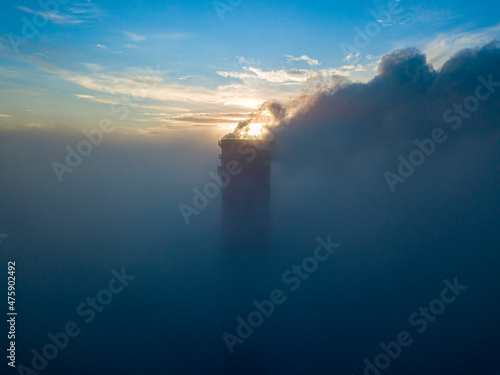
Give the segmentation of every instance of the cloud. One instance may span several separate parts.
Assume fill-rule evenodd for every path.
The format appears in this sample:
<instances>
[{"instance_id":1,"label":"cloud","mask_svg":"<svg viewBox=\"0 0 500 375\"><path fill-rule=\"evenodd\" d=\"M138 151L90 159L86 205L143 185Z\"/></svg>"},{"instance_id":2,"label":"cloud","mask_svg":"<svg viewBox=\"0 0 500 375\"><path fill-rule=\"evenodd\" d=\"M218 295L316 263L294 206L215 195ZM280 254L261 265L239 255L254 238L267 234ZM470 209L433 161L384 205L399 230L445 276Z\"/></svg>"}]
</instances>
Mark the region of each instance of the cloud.
<instances>
[{"instance_id":1,"label":"cloud","mask_svg":"<svg viewBox=\"0 0 500 375\"><path fill-rule=\"evenodd\" d=\"M63 80L79 86L74 93L76 98L88 100L103 104L114 105L114 109L123 107L124 103L133 98L131 105L134 109L135 117L131 117L127 121L146 119L144 112L158 111L158 115L151 117L155 121L176 121L175 114L167 108L182 108L191 113L222 113L226 112L233 113L254 110L270 96L282 101L289 97L316 75L330 76L335 75L350 76L358 72L364 72L366 68L359 64L346 65L338 69L332 68L322 69L317 71L305 69L290 69L268 70L245 66L239 71L218 72L220 78L205 85L196 85L194 80L186 80L187 76L175 77L168 77L163 73L148 69L132 68L121 70L112 70L99 64L84 62L80 63L85 69L74 70L62 69L50 61L23 57L26 61L36 65L45 72L52 74ZM157 82L152 86L147 84L155 74ZM97 44L96 48L109 51L107 45ZM90 91L84 96L78 91L83 88ZM159 113L168 112L168 117ZM220 121L222 125L230 122ZM182 118L177 123L183 122Z\"/></svg>"},{"instance_id":2,"label":"cloud","mask_svg":"<svg viewBox=\"0 0 500 375\"><path fill-rule=\"evenodd\" d=\"M287 148L282 154L288 162L311 167L314 163L317 168L338 166L350 167L359 158L371 158L372 162L364 161L365 165L370 165L378 174L378 183L381 190L388 189L382 176L384 170L394 168L397 154L407 155L412 149L414 139L428 138L435 128L442 128L451 133L451 125L443 119L444 113L456 103L463 103L464 98L474 94L479 81L478 77L491 77L496 82L500 81L500 49L494 41L481 48L465 49L456 54L437 71L428 63L425 55L415 49L399 50L383 57L378 68L378 75L366 83L351 83L339 80L335 85L312 86L312 90L282 104L287 116L281 121L283 129L275 135L277 143ZM461 129L448 136L452 138L479 138L491 133L493 139L498 136L500 112L498 105L499 88L489 99L481 102L479 107ZM430 165L436 161L425 161ZM298 150L291 154L290 149Z\"/></svg>"},{"instance_id":3,"label":"cloud","mask_svg":"<svg viewBox=\"0 0 500 375\"><path fill-rule=\"evenodd\" d=\"M21 6L17 7L25 12L38 15L42 17L47 19L56 24L77 24L82 23L85 21L72 15L65 14L56 10L45 12L47 11L41 11L33 10L27 7Z\"/></svg>"},{"instance_id":4,"label":"cloud","mask_svg":"<svg viewBox=\"0 0 500 375\"><path fill-rule=\"evenodd\" d=\"M148 39L171 40L178 40L187 38L193 36L193 34L185 32L172 32L170 33L154 34L148 37Z\"/></svg>"},{"instance_id":5,"label":"cloud","mask_svg":"<svg viewBox=\"0 0 500 375\"><path fill-rule=\"evenodd\" d=\"M0 118L11 118L12 116L13 115L7 114L0 114Z\"/></svg>"},{"instance_id":6,"label":"cloud","mask_svg":"<svg viewBox=\"0 0 500 375\"><path fill-rule=\"evenodd\" d=\"M119 95L135 96L144 98L148 97L153 99L167 101L171 100L180 101L197 101L201 100L209 102L216 100L210 97L210 90L199 87L198 96L192 94L193 87L187 87L173 83L165 84L161 76L147 76L152 72L145 69L138 69L136 70L130 70L134 73L100 73L92 75L72 74L62 74L62 78L88 89L104 93ZM157 84L150 80L158 80Z\"/></svg>"},{"instance_id":7,"label":"cloud","mask_svg":"<svg viewBox=\"0 0 500 375\"><path fill-rule=\"evenodd\" d=\"M93 72L98 72L104 68L101 65L93 63L82 63L87 69Z\"/></svg>"},{"instance_id":8,"label":"cloud","mask_svg":"<svg viewBox=\"0 0 500 375\"><path fill-rule=\"evenodd\" d=\"M298 69L284 70L286 69L277 70L265 71L259 68L249 67L242 67L247 72L229 72L219 71L216 73L223 77L228 78L236 78L241 80L252 79L258 79L274 83L300 82L304 82L310 73L310 71L303 69Z\"/></svg>"},{"instance_id":9,"label":"cloud","mask_svg":"<svg viewBox=\"0 0 500 375\"><path fill-rule=\"evenodd\" d=\"M314 59L311 58L306 55L303 55L299 57L295 57L291 55L284 55L289 59L287 60L290 64L290 62L294 62L305 61L308 65L312 67L320 65L320 63L318 60Z\"/></svg>"},{"instance_id":10,"label":"cloud","mask_svg":"<svg viewBox=\"0 0 500 375\"><path fill-rule=\"evenodd\" d=\"M405 10L403 7L402 12L393 15L392 20L376 20L385 27L387 26L402 25L408 26L417 23L437 26L447 25L460 17L458 15L454 15L451 9L445 8L440 9L433 6L431 8L427 5L423 4L417 5L411 5L408 3Z\"/></svg>"},{"instance_id":11,"label":"cloud","mask_svg":"<svg viewBox=\"0 0 500 375\"><path fill-rule=\"evenodd\" d=\"M126 48L125 50L115 50L111 49L106 45L100 44L96 44L95 47L103 51L105 51L114 54L121 54L126 50L130 48Z\"/></svg>"},{"instance_id":12,"label":"cloud","mask_svg":"<svg viewBox=\"0 0 500 375\"><path fill-rule=\"evenodd\" d=\"M220 112L224 109L228 111L238 111L255 107L265 99L266 95L276 95L282 97L278 90L269 90L264 86L257 84L249 91L244 84L232 83L220 85L206 86L187 84L184 80L174 79L167 79L157 66L157 71L152 69L132 68L121 71L102 71L100 65L85 65L91 72L73 71L62 69L48 61L31 61L49 74L53 74L59 78L78 85L83 88L108 95L104 98L96 96L95 101L118 103L128 97L136 98L134 106L141 107L184 107L193 112L205 112L209 111Z\"/></svg>"},{"instance_id":13,"label":"cloud","mask_svg":"<svg viewBox=\"0 0 500 375\"><path fill-rule=\"evenodd\" d=\"M40 59L48 59L48 56L42 53L38 52L36 53L34 53L31 55L35 58Z\"/></svg>"},{"instance_id":14,"label":"cloud","mask_svg":"<svg viewBox=\"0 0 500 375\"><path fill-rule=\"evenodd\" d=\"M360 57L360 53L358 51L357 53L353 53L349 54L345 57L345 60L348 61L354 59L358 59Z\"/></svg>"},{"instance_id":15,"label":"cloud","mask_svg":"<svg viewBox=\"0 0 500 375\"><path fill-rule=\"evenodd\" d=\"M247 118L249 114L247 111L242 113L188 113L166 117L160 117L156 120L175 123L181 122L203 124L212 125L235 124L240 121Z\"/></svg>"},{"instance_id":16,"label":"cloud","mask_svg":"<svg viewBox=\"0 0 500 375\"><path fill-rule=\"evenodd\" d=\"M437 69L441 67L449 58L459 51L465 48L471 48L479 45L483 45L493 39L500 40L500 24L486 28L476 29L471 31L458 29L446 33L442 33L437 36L419 43L416 45L425 52L428 57L430 63Z\"/></svg>"},{"instance_id":17,"label":"cloud","mask_svg":"<svg viewBox=\"0 0 500 375\"><path fill-rule=\"evenodd\" d=\"M16 67L12 67L4 66L5 67L0 67L0 75L9 76L7 77L13 78L17 78L23 76L22 72L17 68Z\"/></svg>"},{"instance_id":18,"label":"cloud","mask_svg":"<svg viewBox=\"0 0 500 375\"><path fill-rule=\"evenodd\" d=\"M243 81L254 80L260 80L276 84L301 84L307 81L311 77L317 74L328 76L334 75L349 76L354 72L364 71L365 69L361 64L354 65L345 65L339 68L330 68L318 70L298 69L283 69L266 71L262 69L253 67L242 67L245 72L223 71L216 71L221 76L227 78L235 78Z\"/></svg>"},{"instance_id":19,"label":"cloud","mask_svg":"<svg viewBox=\"0 0 500 375\"><path fill-rule=\"evenodd\" d=\"M251 65L256 64L256 63L252 57L250 60L249 60L244 57L240 56L236 56L237 59L239 64L246 64Z\"/></svg>"},{"instance_id":20,"label":"cloud","mask_svg":"<svg viewBox=\"0 0 500 375\"><path fill-rule=\"evenodd\" d=\"M138 41L142 41L146 40L146 38L145 36L141 36L137 34L125 31L122 32L126 35L126 36L132 40L137 42Z\"/></svg>"}]
</instances>

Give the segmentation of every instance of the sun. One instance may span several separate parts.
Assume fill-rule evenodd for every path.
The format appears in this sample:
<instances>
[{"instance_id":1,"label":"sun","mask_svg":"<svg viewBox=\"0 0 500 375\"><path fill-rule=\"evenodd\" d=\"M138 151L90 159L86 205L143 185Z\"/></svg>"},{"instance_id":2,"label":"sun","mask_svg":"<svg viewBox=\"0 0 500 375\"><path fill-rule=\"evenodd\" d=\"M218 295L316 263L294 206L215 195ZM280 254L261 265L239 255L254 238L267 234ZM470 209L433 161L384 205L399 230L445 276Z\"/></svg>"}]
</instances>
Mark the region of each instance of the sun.
<instances>
[{"instance_id":1,"label":"sun","mask_svg":"<svg viewBox=\"0 0 500 375\"><path fill-rule=\"evenodd\" d=\"M249 136L258 137L262 134L265 123L253 123L249 125L248 126L248 131L247 133Z\"/></svg>"}]
</instances>

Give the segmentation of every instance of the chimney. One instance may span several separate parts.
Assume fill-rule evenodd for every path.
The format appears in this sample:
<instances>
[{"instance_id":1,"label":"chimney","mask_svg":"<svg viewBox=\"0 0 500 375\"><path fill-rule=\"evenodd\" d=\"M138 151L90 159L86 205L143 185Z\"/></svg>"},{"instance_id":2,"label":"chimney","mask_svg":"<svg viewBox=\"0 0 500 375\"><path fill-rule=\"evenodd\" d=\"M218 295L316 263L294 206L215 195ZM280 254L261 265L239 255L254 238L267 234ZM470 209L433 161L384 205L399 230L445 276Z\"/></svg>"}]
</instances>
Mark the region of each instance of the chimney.
<instances>
[{"instance_id":1,"label":"chimney","mask_svg":"<svg viewBox=\"0 0 500 375\"><path fill-rule=\"evenodd\" d=\"M270 188L271 166L271 149L275 142L255 139L222 139L218 143L221 148L221 164L218 168L224 188L222 190L222 240L223 250L229 254L263 254L267 252L269 246L270 228Z\"/></svg>"}]
</instances>

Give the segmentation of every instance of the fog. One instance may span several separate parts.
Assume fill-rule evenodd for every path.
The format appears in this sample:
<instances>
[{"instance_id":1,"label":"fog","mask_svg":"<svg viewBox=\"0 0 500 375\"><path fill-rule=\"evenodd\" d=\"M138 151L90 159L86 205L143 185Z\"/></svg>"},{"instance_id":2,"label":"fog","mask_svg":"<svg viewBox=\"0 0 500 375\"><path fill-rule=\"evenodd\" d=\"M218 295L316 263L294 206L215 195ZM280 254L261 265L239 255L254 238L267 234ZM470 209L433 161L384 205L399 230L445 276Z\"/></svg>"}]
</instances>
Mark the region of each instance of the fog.
<instances>
[{"instance_id":1,"label":"fog","mask_svg":"<svg viewBox=\"0 0 500 375\"><path fill-rule=\"evenodd\" d=\"M67 321L76 321L81 331L40 373L55 374L143 374L156 372L178 374L377 374L366 368L365 357L372 363L383 350L379 344L397 341L398 334L406 330L413 340L380 374L496 374L500 369L499 319L499 189L500 51L495 41L479 49L460 51L437 72L427 64L425 56L414 49L396 51L382 59L377 77L365 84L334 79L315 92L306 92L282 106L287 109L269 131L275 143L271 187L271 245L258 257L245 257L245 243L239 257L221 252L220 193L186 223L178 207L182 203L193 206L193 189L202 190L218 167L217 130L176 130L150 134L127 134L117 130L103 135L103 141L59 182L52 162L66 163L67 145L74 149L86 137L80 132L62 126L52 129L22 128L0 130L0 229L9 235L0 245L3 266L13 253L17 265L18 363L32 368L33 349L40 351L50 340L47 334L62 331ZM107 286L113 271L123 269L135 278L88 324L75 308ZM269 300L274 289L282 290L285 299L247 338L229 348L222 334L237 335L238 317L245 319L256 308L252 301ZM420 334L408 318L421 307L428 307L456 277L458 284L467 286ZM294 289L282 279L284 273L313 254L319 239L341 245ZM402 156L407 165L398 172ZM462 105L461 115L453 104Z\"/></svg>"}]
</instances>

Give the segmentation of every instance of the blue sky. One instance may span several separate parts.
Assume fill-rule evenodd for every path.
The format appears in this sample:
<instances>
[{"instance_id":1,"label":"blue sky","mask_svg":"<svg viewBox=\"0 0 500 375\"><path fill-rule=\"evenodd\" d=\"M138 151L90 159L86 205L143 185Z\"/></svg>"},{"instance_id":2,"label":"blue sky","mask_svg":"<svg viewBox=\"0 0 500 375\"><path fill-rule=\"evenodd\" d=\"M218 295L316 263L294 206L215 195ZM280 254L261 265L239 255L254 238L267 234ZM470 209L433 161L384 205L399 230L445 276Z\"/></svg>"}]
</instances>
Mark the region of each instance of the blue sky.
<instances>
[{"instance_id":1,"label":"blue sky","mask_svg":"<svg viewBox=\"0 0 500 375\"><path fill-rule=\"evenodd\" d=\"M0 20L0 127L24 126L93 128L103 118L112 118L121 129L132 131L205 127L229 128L267 99L285 100L298 94L313 73L329 77L334 73L355 81L367 81L375 75L380 57L398 48L416 47L427 54L428 60L437 69L454 53L463 48L483 45L493 39L500 39L497 1L483 1L480 7L470 1L436 1L429 4L413 1L347 1L311 2L297 1L277 2L236 0L215 2L207 1L174 2L138 1L80 1L68 3L36 1L14 2L4 5ZM361 44L356 42L357 29L372 34ZM346 54L351 46L353 53Z\"/></svg>"}]
</instances>

